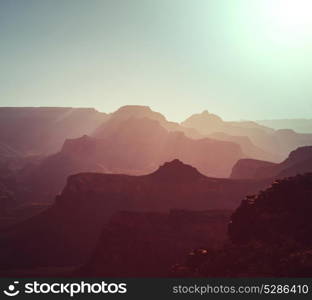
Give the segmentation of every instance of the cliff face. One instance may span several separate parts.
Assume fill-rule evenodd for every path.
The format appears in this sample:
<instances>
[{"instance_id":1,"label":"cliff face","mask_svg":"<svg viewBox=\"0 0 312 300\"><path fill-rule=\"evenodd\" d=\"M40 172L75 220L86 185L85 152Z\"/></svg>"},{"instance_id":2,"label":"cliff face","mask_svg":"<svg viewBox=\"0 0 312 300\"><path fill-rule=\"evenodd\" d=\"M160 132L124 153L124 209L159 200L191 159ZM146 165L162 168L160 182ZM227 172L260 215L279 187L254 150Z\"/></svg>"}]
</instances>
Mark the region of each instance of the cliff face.
<instances>
[{"instance_id":1,"label":"cliff face","mask_svg":"<svg viewBox=\"0 0 312 300\"><path fill-rule=\"evenodd\" d=\"M232 170L231 178L247 178L251 179L262 178L281 178L290 176L294 176L298 174L303 174L312 171L312 146L308 146L299 148L289 154L288 158L279 164L274 164L269 162L246 159L239 160L234 166Z\"/></svg>"},{"instance_id":2,"label":"cliff face","mask_svg":"<svg viewBox=\"0 0 312 300\"><path fill-rule=\"evenodd\" d=\"M243 181L207 178L195 169L176 160L162 166L155 172L149 175L141 176L135 176L87 173L70 176L66 186L61 194L57 197L54 205L41 214L30 219L8 231L1 241L7 245L2 254L1 262L9 265L25 266L46 265L74 265L82 263L91 255L104 224L112 214L122 210L145 212L149 211L160 212L167 212L171 209L203 210L210 209L232 209L237 206L241 198L248 194L253 193L264 187L268 183L261 181L247 182ZM19 252L18 258L10 259L12 253ZM27 243L27 239L33 241L31 244Z\"/></svg>"}]
</instances>

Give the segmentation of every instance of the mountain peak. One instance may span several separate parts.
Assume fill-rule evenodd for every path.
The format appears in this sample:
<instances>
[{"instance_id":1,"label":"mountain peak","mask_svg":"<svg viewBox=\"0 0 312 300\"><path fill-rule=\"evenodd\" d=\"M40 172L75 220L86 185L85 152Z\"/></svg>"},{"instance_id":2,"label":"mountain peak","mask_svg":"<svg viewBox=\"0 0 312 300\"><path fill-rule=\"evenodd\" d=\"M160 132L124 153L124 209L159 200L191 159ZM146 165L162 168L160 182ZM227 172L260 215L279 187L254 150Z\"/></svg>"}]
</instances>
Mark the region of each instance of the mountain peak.
<instances>
[{"instance_id":1,"label":"mountain peak","mask_svg":"<svg viewBox=\"0 0 312 300\"><path fill-rule=\"evenodd\" d=\"M184 163L178 159L175 159L169 162L166 162L162 165L151 175L156 176L166 179L185 179L189 180L192 179L196 179L202 176L205 176L200 173L199 173L197 169L189 165Z\"/></svg>"},{"instance_id":2,"label":"mountain peak","mask_svg":"<svg viewBox=\"0 0 312 300\"><path fill-rule=\"evenodd\" d=\"M284 162L284 164L287 163L292 162L303 161L307 159L311 159L312 157L312 146L302 146L304 147L299 147L291 152L288 157Z\"/></svg>"},{"instance_id":3,"label":"mountain peak","mask_svg":"<svg viewBox=\"0 0 312 300\"><path fill-rule=\"evenodd\" d=\"M127 105L119 108L118 110L111 114L112 117L120 119L127 119L133 117L137 118L141 118L145 117L156 120L160 122L166 122L166 118L160 113L152 110L149 106L133 105Z\"/></svg>"},{"instance_id":4,"label":"mountain peak","mask_svg":"<svg viewBox=\"0 0 312 300\"><path fill-rule=\"evenodd\" d=\"M208 110L204 110L201 114L198 115L204 117L205 117L215 121L223 121L222 118L215 114L211 113L208 112Z\"/></svg>"},{"instance_id":5,"label":"mountain peak","mask_svg":"<svg viewBox=\"0 0 312 300\"><path fill-rule=\"evenodd\" d=\"M194 127L194 121L197 125L199 121L200 122L200 126L209 125L209 126L217 124L223 124L224 121L223 121L221 117L212 113L208 112L208 110L205 110L200 113L192 115L183 122L181 123L185 125L185 126Z\"/></svg>"},{"instance_id":6,"label":"mountain peak","mask_svg":"<svg viewBox=\"0 0 312 300\"><path fill-rule=\"evenodd\" d=\"M149 106L133 105L126 105L121 107L115 112L137 112L139 111L150 112L152 111L150 107Z\"/></svg>"}]
</instances>

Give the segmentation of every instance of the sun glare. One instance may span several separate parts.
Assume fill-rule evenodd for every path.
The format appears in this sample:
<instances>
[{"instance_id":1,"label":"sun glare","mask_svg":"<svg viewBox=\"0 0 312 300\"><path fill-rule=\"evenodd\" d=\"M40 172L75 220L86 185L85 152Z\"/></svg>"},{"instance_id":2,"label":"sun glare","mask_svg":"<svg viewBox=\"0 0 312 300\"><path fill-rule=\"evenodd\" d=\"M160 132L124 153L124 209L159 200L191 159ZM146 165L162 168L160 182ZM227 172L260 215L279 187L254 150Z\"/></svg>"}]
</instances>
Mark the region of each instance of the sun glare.
<instances>
[{"instance_id":1,"label":"sun glare","mask_svg":"<svg viewBox=\"0 0 312 300\"><path fill-rule=\"evenodd\" d=\"M272 30L278 30L283 33L283 31L287 34L295 34L304 35L312 33L312 0L269 0L264 3L266 3L265 12L269 19L270 25L272 26Z\"/></svg>"}]
</instances>

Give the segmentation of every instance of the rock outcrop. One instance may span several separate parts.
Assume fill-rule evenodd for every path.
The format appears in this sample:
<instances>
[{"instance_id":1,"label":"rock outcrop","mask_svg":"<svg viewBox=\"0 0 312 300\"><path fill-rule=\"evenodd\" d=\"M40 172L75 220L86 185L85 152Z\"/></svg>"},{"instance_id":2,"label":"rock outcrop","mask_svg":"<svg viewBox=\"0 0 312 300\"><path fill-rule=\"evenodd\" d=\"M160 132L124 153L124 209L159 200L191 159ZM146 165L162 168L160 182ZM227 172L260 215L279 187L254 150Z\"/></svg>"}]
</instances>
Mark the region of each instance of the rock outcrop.
<instances>
[{"instance_id":1,"label":"rock outcrop","mask_svg":"<svg viewBox=\"0 0 312 300\"><path fill-rule=\"evenodd\" d=\"M282 162L278 164L268 162L249 159L243 159L238 161L234 166L232 170L231 178L249 179L272 178L282 178L292 176L299 174L303 174L308 172L312 172L312 146L308 146L299 148L289 154L288 158Z\"/></svg>"},{"instance_id":2,"label":"rock outcrop","mask_svg":"<svg viewBox=\"0 0 312 300\"><path fill-rule=\"evenodd\" d=\"M312 173L309 173L276 181L267 189L255 195L246 197L232 216L229 226L229 237L231 242L226 243L223 248L216 251L211 251L204 256L200 253L194 253L192 261L197 263L190 265L188 259L171 276L240 277L312 277L312 225L310 221L310 214L312 207Z\"/></svg>"}]
</instances>

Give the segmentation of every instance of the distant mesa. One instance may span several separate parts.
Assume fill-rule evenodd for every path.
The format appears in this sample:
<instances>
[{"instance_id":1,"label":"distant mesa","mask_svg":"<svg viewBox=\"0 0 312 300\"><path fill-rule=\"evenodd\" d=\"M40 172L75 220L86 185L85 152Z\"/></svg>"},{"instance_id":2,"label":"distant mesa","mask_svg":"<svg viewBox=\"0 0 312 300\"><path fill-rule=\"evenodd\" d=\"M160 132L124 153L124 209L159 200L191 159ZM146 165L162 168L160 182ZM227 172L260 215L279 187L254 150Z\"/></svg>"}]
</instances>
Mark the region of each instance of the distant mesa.
<instances>
[{"instance_id":1,"label":"distant mesa","mask_svg":"<svg viewBox=\"0 0 312 300\"><path fill-rule=\"evenodd\" d=\"M213 135L216 133L224 133L223 139L231 137L232 142L234 137L248 137L252 144L262 150L262 153L251 148L248 148L251 150L249 158L272 161L273 162L278 162L286 158L289 153L290 152L299 147L312 145L312 134L301 134L289 129L273 130L275 129L270 128L252 121L224 121L219 117L205 111L200 114L195 114L190 117L181 123L183 126L195 129L201 134L206 136L209 135ZM244 144L245 152L247 154L248 149ZM238 140L238 143L243 142Z\"/></svg>"},{"instance_id":2,"label":"distant mesa","mask_svg":"<svg viewBox=\"0 0 312 300\"><path fill-rule=\"evenodd\" d=\"M90 108L52 108L0 108L0 168L0 172L5 173L7 169L12 170L15 184L13 188L6 186L16 197L16 203L30 203L35 199L45 202L52 202L56 194L60 193L64 187L68 176L76 173L93 172L116 174L141 175L154 173L162 163L177 159L196 168L198 172L206 176L222 178L230 176L234 164L239 160L244 159L280 163L288 154L299 146L312 145L312 134L301 134L288 130L277 131L250 121L234 122L226 122L220 117L207 111L192 116L180 124L168 121L161 113L154 111L149 106L127 105L109 114L102 113ZM246 161L246 174L240 175L240 166L236 178L252 178L267 178L268 174L275 174L284 170L268 170L261 174L252 175L257 162ZM302 163L301 170L308 169L308 163ZM296 172L288 169L288 175ZM179 172L173 172L177 177Z\"/></svg>"},{"instance_id":3,"label":"distant mesa","mask_svg":"<svg viewBox=\"0 0 312 300\"><path fill-rule=\"evenodd\" d=\"M160 113L158 112L153 111L150 107L146 106L134 105L127 105L121 107L116 111L113 113L109 115L111 120L112 119L127 120L127 119L132 118L148 118L154 120L156 120L161 123L167 122L166 118Z\"/></svg>"},{"instance_id":4,"label":"distant mesa","mask_svg":"<svg viewBox=\"0 0 312 300\"><path fill-rule=\"evenodd\" d=\"M119 125L123 122L133 118L138 119L142 119L146 118L157 121L162 125L168 122L167 121L166 118L160 113L152 111L149 106L129 105L120 107L120 108L114 112L108 115L108 119L104 122L94 131L93 136L100 138L103 138L107 136L109 131L114 130L118 130Z\"/></svg>"},{"instance_id":5,"label":"distant mesa","mask_svg":"<svg viewBox=\"0 0 312 300\"><path fill-rule=\"evenodd\" d=\"M223 122L222 118L214 114L210 113L206 110L199 114L195 114L186 119L185 121L181 123L183 126L190 127L194 128L200 131L201 133L206 134L212 133L218 131L223 126Z\"/></svg>"},{"instance_id":6,"label":"distant mesa","mask_svg":"<svg viewBox=\"0 0 312 300\"><path fill-rule=\"evenodd\" d=\"M28 187L27 191L22 194L24 202L38 197L44 201L50 200L62 190L69 175L84 172L93 172L138 175L151 174L164 162L171 161L176 158L185 163L194 167L202 174L213 177L228 177L235 162L240 159L246 157L239 145L233 142L223 141L210 138L194 139L187 137L182 131L169 131L156 120L148 118L129 118L124 120L110 119L101 125L101 131L95 136L84 135L79 138L66 140L60 152L43 159L41 163L33 167L29 175L20 180L24 186Z\"/></svg>"},{"instance_id":7,"label":"distant mesa","mask_svg":"<svg viewBox=\"0 0 312 300\"><path fill-rule=\"evenodd\" d=\"M275 132L279 135L282 136L295 136L296 134L296 132L294 130L290 129L279 129Z\"/></svg>"},{"instance_id":8,"label":"distant mesa","mask_svg":"<svg viewBox=\"0 0 312 300\"><path fill-rule=\"evenodd\" d=\"M92 108L51 107L2 107L0 110L0 141L8 146L25 155L47 155L59 151L66 138L77 138L85 134L90 134L107 118L107 114L99 112Z\"/></svg>"},{"instance_id":9,"label":"distant mesa","mask_svg":"<svg viewBox=\"0 0 312 300\"><path fill-rule=\"evenodd\" d=\"M257 121L257 123L276 129L276 130L281 129L288 128L293 130L299 133L311 133L312 131L312 119L277 119L275 120L261 120Z\"/></svg>"},{"instance_id":10,"label":"distant mesa","mask_svg":"<svg viewBox=\"0 0 312 300\"><path fill-rule=\"evenodd\" d=\"M256 192L265 187L270 181L249 181L209 178L201 174L193 167L175 159L173 161L165 163L155 172L148 175L134 176L116 174L82 173L69 176L65 187L55 200L54 204L43 212L15 226L3 234L0 242L5 243L6 247L1 251L0 264L9 268L32 268L36 266L61 266L78 265L86 262L91 255L100 235L104 224L115 212L122 211L153 212L166 213L172 209L193 210L201 210L234 209L245 195ZM18 257L11 258L17 252L19 253ZM29 239L33 243L25 243Z\"/></svg>"},{"instance_id":11,"label":"distant mesa","mask_svg":"<svg viewBox=\"0 0 312 300\"><path fill-rule=\"evenodd\" d=\"M147 117L160 121L166 121L166 119L161 113L155 112L149 107L148 106L132 105L129 105L121 107L116 111L112 114L112 115L120 117L123 117L122 116L127 118L132 117L139 117L137 118L143 117Z\"/></svg>"},{"instance_id":12,"label":"distant mesa","mask_svg":"<svg viewBox=\"0 0 312 300\"><path fill-rule=\"evenodd\" d=\"M261 168L265 168L278 166L278 164L273 163L265 161L263 161L252 159L241 159L234 165L230 178L235 179L253 179L258 177L257 173ZM269 175L269 177L274 177L270 175Z\"/></svg>"},{"instance_id":13,"label":"distant mesa","mask_svg":"<svg viewBox=\"0 0 312 300\"><path fill-rule=\"evenodd\" d=\"M231 122L225 121L220 117L207 111L205 111L199 114L194 114L181 123L183 126L195 129L202 135L218 139L230 141L238 143L242 148L248 157L257 159L274 161L279 160L279 155L281 155L277 149L276 142L271 136L274 132L274 130L260 125L254 122L247 121L237 122Z\"/></svg>"},{"instance_id":14,"label":"distant mesa","mask_svg":"<svg viewBox=\"0 0 312 300\"><path fill-rule=\"evenodd\" d=\"M161 113L153 111L150 107L146 106L134 105L127 105L120 108L114 112L108 115L107 122L104 122L91 134L95 137L101 138L105 138L108 132L112 130L118 130L119 124L130 119L142 119L146 118L152 120L158 121L160 125L164 128L169 131L178 131L182 132L187 136L193 138L200 138L203 136L198 133L196 129L185 127L177 123L169 121Z\"/></svg>"},{"instance_id":15,"label":"distant mesa","mask_svg":"<svg viewBox=\"0 0 312 300\"><path fill-rule=\"evenodd\" d=\"M304 147L301 147L291 152L286 160L278 164L268 162L249 159L243 159L238 161L234 166L232 170L231 178L257 179L264 178L281 178L285 177L294 176L298 174L303 174L308 172L312 172L312 146L308 146Z\"/></svg>"}]
</instances>

